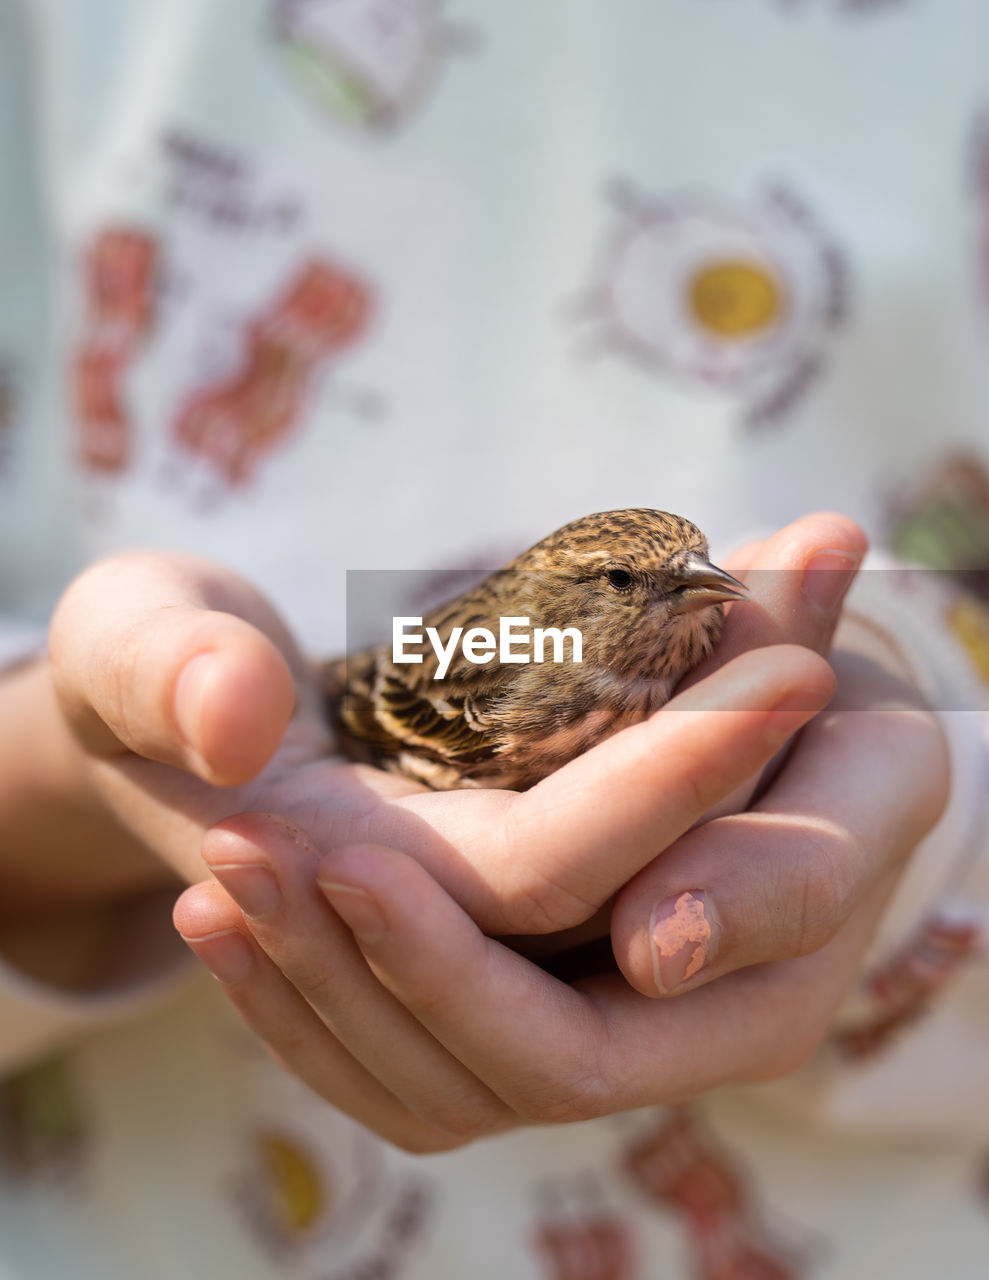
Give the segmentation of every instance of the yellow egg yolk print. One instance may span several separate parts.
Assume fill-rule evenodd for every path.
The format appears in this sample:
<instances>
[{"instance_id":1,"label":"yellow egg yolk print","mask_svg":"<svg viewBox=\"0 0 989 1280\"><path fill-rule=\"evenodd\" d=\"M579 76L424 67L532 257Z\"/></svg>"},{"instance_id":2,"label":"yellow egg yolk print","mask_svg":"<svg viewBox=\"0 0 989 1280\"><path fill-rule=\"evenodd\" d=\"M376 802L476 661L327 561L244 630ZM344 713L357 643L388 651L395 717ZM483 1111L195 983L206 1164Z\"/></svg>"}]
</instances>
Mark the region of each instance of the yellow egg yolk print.
<instances>
[{"instance_id":1,"label":"yellow egg yolk print","mask_svg":"<svg viewBox=\"0 0 989 1280\"><path fill-rule=\"evenodd\" d=\"M775 279L761 263L736 260L723 260L701 267L689 282L689 312L699 325L721 338L747 338L771 328L779 318L783 307L781 291Z\"/></svg>"},{"instance_id":2,"label":"yellow egg yolk print","mask_svg":"<svg viewBox=\"0 0 989 1280\"><path fill-rule=\"evenodd\" d=\"M326 1207L326 1195L323 1179L315 1165L298 1146L277 1135L267 1134L259 1139L261 1152L268 1178L271 1193L275 1200L283 1229L292 1234L307 1230L322 1216Z\"/></svg>"},{"instance_id":3,"label":"yellow egg yolk print","mask_svg":"<svg viewBox=\"0 0 989 1280\"><path fill-rule=\"evenodd\" d=\"M802 196L777 182L745 200L697 189L653 195L621 180L609 184L610 223L578 310L589 354L607 347L636 367L678 384L687 397L715 397L749 429L780 422L801 401L822 372L832 335L848 314L853 272L847 255Z\"/></svg>"}]
</instances>

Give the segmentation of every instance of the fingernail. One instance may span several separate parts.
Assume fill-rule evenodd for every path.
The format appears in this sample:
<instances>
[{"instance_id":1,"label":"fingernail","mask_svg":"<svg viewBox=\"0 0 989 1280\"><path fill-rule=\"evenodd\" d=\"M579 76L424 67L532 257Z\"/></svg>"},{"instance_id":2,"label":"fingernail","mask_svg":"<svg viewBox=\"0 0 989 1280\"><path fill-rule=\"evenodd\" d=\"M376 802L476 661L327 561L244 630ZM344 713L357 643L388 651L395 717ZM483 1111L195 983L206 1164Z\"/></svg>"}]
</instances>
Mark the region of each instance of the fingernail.
<instances>
[{"instance_id":1,"label":"fingernail","mask_svg":"<svg viewBox=\"0 0 989 1280\"><path fill-rule=\"evenodd\" d=\"M848 589L860 562L860 557L845 550L826 548L817 551L805 567L801 587L803 597L823 611L829 612L837 608Z\"/></svg>"},{"instance_id":2,"label":"fingernail","mask_svg":"<svg viewBox=\"0 0 989 1280\"><path fill-rule=\"evenodd\" d=\"M364 890L355 886L327 880L318 880L319 885L333 908L361 942L372 944L380 940L387 931L387 922L377 902Z\"/></svg>"},{"instance_id":3,"label":"fingernail","mask_svg":"<svg viewBox=\"0 0 989 1280\"><path fill-rule=\"evenodd\" d=\"M281 896L278 884L270 870L255 863L243 864L226 863L222 864L208 864L218 880L246 914L253 917L265 916L277 911L281 903Z\"/></svg>"},{"instance_id":4,"label":"fingernail","mask_svg":"<svg viewBox=\"0 0 989 1280\"><path fill-rule=\"evenodd\" d=\"M709 963L716 949L720 929L710 903L703 892L686 891L662 901L654 910L649 923L655 983L660 994L668 995L673 993Z\"/></svg>"},{"instance_id":5,"label":"fingernail","mask_svg":"<svg viewBox=\"0 0 989 1280\"><path fill-rule=\"evenodd\" d=\"M213 653L202 653L190 659L180 673L175 685L173 704L176 723L187 745L198 754L200 738L200 723L205 689L212 676Z\"/></svg>"},{"instance_id":6,"label":"fingernail","mask_svg":"<svg viewBox=\"0 0 989 1280\"><path fill-rule=\"evenodd\" d=\"M238 930L226 930L192 939L181 934L185 941L218 981L226 985L235 985L244 981L254 972L256 965L254 954L250 945Z\"/></svg>"}]
</instances>

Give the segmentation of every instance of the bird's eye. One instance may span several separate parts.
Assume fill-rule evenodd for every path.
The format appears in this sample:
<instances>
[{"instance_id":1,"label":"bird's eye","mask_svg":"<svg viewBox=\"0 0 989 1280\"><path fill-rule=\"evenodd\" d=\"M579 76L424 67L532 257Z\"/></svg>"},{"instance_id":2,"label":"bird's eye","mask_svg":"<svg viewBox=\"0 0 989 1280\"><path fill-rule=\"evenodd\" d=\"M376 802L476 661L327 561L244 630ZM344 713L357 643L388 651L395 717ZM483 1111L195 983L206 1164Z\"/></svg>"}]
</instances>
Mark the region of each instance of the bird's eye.
<instances>
[{"instance_id":1,"label":"bird's eye","mask_svg":"<svg viewBox=\"0 0 989 1280\"><path fill-rule=\"evenodd\" d=\"M622 592L629 590L633 581L631 573L624 569L620 568L612 568L607 571L606 576L609 585L615 589Z\"/></svg>"}]
</instances>

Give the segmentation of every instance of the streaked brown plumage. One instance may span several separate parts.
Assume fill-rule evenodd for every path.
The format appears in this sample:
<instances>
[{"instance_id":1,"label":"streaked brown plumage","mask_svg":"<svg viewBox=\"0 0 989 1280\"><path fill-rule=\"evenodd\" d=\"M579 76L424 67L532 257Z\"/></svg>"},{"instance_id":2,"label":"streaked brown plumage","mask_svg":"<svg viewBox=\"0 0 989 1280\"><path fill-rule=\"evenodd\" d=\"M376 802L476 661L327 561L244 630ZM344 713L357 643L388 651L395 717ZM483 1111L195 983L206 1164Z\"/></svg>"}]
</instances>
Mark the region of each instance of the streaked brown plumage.
<instances>
[{"instance_id":1,"label":"streaked brown plumage","mask_svg":"<svg viewBox=\"0 0 989 1280\"><path fill-rule=\"evenodd\" d=\"M597 742L647 716L666 701L679 678L713 649L722 626L721 602L741 597L742 585L709 562L707 542L700 530L682 517L646 508L598 513L566 525L451 602L424 618L421 630L434 626L445 642L453 627L485 627L498 635L500 617L528 616L533 627L578 627L583 636L583 660L507 665L494 658L484 666L468 661L459 645L444 679L433 679L439 663L430 643L408 644L407 651L424 655L421 665L395 664L390 643L325 664L326 700L343 749L351 756L409 776L437 789L464 787L527 788Z\"/></svg>"}]
</instances>

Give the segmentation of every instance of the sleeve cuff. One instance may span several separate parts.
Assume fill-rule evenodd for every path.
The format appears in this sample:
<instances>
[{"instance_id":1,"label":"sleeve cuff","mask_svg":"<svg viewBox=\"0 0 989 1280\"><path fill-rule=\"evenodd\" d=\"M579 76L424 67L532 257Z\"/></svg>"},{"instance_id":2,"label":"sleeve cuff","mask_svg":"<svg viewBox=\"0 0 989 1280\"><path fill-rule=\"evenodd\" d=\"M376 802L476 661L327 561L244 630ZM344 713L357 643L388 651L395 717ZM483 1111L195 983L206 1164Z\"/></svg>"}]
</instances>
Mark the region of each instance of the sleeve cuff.
<instances>
[{"instance_id":1,"label":"sleeve cuff","mask_svg":"<svg viewBox=\"0 0 989 1280\"><path fill-rule=\"evenodd\" d=\"M9 1072L91 1030L120 1021L155 1005L185 982L196 966L194 958L176 933L171 922L172 891L159 891L128 907L121 923L112 966L97 989L77 992L45 985L0 959L0 1072Z\"/></svg>"},{"instance_id":2,"label":"sleeve cuff","mask_svg":"<svg viewBox=\"0 0 989 1280\"><path fill-rule=\"evenodd\" d=\"M961 593L949 587L935 571L907 569L887 555L871 555L848 597L847 609L880 629L892 639L941 724L949 754L951 782L948 802L937 824L917 847L886 912L865 965L868 970L898 948L914 932L933 905L952 894L985 849L989 799L989 699L970 658L953 632L950 619Z\"/></svg>"}]
</instances>

